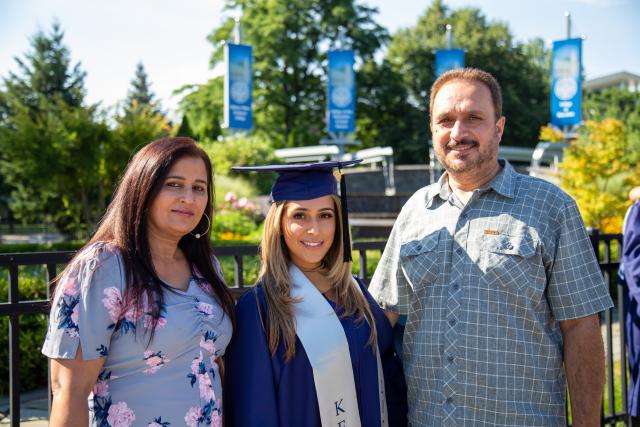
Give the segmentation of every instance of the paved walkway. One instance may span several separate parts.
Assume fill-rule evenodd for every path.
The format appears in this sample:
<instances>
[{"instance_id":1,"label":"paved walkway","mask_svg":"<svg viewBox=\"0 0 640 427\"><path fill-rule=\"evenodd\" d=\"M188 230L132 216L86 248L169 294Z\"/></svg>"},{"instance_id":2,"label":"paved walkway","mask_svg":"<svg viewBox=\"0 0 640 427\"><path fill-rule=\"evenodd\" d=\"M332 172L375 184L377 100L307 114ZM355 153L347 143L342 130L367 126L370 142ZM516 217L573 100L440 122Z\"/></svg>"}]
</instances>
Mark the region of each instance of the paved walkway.
<instances>
[{"instance_id":1,"label":"paved walkway","mask_svg":"<svg viewBox=\"0 0 640 427\"><path fill-rule=\"evenodd\" d=\"M41 389L28 392L21 395L20 403L21 419L20 426L37 427L44 427L48 426L48 398L46 389ZM8 416L9 404L9 400L8 396L0 396L0 426L9 425L10 420Z\"/></svg>"}]
</instances>

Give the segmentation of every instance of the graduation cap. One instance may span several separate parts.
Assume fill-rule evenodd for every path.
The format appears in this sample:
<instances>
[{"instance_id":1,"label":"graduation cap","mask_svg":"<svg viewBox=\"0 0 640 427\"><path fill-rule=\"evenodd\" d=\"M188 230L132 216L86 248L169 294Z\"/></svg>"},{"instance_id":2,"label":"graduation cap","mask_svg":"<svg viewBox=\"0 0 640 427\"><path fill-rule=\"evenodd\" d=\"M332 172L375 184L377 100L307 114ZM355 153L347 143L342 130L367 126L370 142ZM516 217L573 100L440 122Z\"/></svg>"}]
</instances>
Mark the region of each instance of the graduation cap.
<instances>
[{"instance_id":1,"label":"graduation cap","mask_svg":"<svg viewBox=\"0 0 640 427\"><path fill-rule=\"evenodd\" d=\"M309 200L328 195L337 195L338 181L340 182L340 190L343 237L343 258L344 262L352 261L348 222L348 215L346 189L346 181L340 169L353 165L362 161L362 159L345 161L328 161L313 163L254 166L238 166L232 167L233 170L246 171L272 171L278 173L278 177L272 187L271 192L271 198L273 202L286 201Z\"/></svg>"}]
</instances>

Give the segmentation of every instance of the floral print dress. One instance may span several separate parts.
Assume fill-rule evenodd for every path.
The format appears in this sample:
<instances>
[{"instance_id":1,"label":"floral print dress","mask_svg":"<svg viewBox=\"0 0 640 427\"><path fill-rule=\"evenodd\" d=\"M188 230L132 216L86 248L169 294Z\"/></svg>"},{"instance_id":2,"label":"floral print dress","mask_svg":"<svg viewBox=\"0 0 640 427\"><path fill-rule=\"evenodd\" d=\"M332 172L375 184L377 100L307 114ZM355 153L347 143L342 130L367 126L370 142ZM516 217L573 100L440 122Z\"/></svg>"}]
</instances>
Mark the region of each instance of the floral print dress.
<instances>
[{"instance_id":1,"label":"floral print dress","mask_svg":"<svg viewBox=\"0 0 640 427\"><path fill-rule=\"evenodd\" d=\"M118 250L106 243L98 243L86 249L74 261L73 267L60 281L56 290L50 316L48 331L41 353L51 358L73 359L81 347L83 360L105 358L105 363L89 398L90 426L109 427L147 426L158 427L222 425L222 390L218 367L214 360L223 355L232 333L231 321L218 303L208 282L194 274L186 291L172 290L164 292L164 302L152 342L148 340L152 321L147 303L141 313L133 308L122 314L122 303L125 292L125 281L123 264Z\"/></svg>"}]
</instances>

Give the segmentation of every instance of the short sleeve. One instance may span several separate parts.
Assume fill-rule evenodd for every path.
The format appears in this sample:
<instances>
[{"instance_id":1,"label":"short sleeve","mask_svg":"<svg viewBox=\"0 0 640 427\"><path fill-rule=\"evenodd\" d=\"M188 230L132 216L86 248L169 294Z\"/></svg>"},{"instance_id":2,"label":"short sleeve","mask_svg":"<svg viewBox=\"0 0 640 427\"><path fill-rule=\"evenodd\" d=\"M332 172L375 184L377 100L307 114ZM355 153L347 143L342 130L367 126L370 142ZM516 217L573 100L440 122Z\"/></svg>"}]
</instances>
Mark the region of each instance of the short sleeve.
<instances>
[{"instance_id":1,"label":"short sleeve","mask_svg":"<svg viewBox=\"0 0 640 427\"><path fill-rule=\"evenodd\" d=\"M394 225L381 258L376 268L369 287L369 291L380 307L386 310L403 315L409 314L408 313L413 294L413 290L410 284L404 275L400 262L400 252L402 231L404 227L401 213ZM403 211L406 211L406 205Z\"/></svg>"},{"instance_id":2,"label":"short sleeve","mask_svg":"<svg viewBox=\"0 0 640 427\"><path fill-rule=\"evenodd\" d=\"M566 204L559 214L558 221L558 237L555 255L548 274L548 301L556 319L561 320L576 319L597 313L613 306L609 293L602 276L595 254L584 224L574 201Z\"/></svg>"},{"instance_id":3,"label":"short sleeve","mask_svg":"<svg viewBox=\"0 0 640 427\"><path fill-rule=\"evenodd\" d=\"M48 331L42 350L43 355L51 358L72 359L76 357L77 347L81 347L84 360L92 360L108 356L111 338L121 311L124 288L124 274L119 254L116 250L106 245L95 245L86 249L73 261L73 265L60 280L56 288L49 319Z\"/></svg>"}]
</instances>

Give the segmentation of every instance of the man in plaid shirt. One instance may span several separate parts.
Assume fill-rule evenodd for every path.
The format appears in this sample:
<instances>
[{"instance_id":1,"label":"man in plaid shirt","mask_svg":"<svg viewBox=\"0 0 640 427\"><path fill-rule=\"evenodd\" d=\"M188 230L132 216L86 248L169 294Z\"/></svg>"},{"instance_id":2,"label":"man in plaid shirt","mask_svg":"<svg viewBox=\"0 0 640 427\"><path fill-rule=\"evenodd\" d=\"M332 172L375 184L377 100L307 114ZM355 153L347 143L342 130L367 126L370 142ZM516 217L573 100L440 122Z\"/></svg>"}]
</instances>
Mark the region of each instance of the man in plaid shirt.
<instances>
[{"instance_id":1,"label":"man in plaid shirt","mask_svg":"<svg viewBox=\"0 0 640 427\"><path fill-rule=\"evenodd\" d=\"M403 350L409 397L409 419L412 426L504 425L543 426L565 426L565 389L568 381L574 426L599 426L604 376L604 354L597 313L613 306L585 228L574 201L556 186L544 181L516 173L509 163L496 157L505 125L500 87L492 75L474 68L447 71L433 84L430 100L430 121L434 150L446 171L438 182L416 192L399 214L369 289L394 323L400 313L408 315Z\"/></svg>"}]
</instances>

